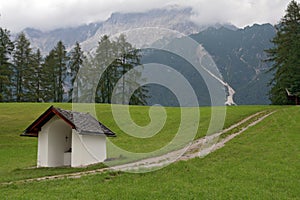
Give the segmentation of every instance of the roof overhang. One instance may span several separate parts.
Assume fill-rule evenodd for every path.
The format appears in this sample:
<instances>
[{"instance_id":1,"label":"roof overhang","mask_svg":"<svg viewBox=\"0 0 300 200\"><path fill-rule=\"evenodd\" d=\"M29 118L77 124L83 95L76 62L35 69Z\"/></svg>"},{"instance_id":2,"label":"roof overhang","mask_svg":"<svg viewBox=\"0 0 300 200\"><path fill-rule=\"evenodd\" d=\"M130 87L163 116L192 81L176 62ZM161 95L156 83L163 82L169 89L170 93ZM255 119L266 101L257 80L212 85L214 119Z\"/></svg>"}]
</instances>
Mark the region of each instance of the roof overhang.
<instances>
[{"instance_id":1,"label":"roof overhang","mask_svg":"<svg viewBox=\"0 0 300 200\"><path fill-rule=\"evenodd\" d=\"M73 129L75 129L75 125L58 111L54 106L51 106L50 108L46 110L43 114L30 125L29 125L21 135L22 136L34 137L38 137L38 134L42 127L43 126L51 119L55 116L57 116L68 124Z\"/></svg>"},{"instance_id":2,"label":"roof overhang","mask_svg":"<svg viewBox=\"0 0 300 200\"><path fill-rule=\"evenodd\" d=\"M40 132L42 127L51 119L55 116L56 116L61 119L73 129L77 130L78 133L82 135L103 135L109 137L116 137L115 133L114 133L108 128L90 115L88 114L81 113L70 111L65 110L51 106L50 108L46 110L43 114L30 125L29 125L21 135L21 136L34 137L38 137L39 132ZM76 120L74 120L74 115L76 116L77 115L82 117L79 121L87 121L94 122L91 124L85 124L85 127L82 127L82 123L78 123L76 128ZM87 129L90 127L96 126L96 129Z\"/></svg>"}]
</instances>

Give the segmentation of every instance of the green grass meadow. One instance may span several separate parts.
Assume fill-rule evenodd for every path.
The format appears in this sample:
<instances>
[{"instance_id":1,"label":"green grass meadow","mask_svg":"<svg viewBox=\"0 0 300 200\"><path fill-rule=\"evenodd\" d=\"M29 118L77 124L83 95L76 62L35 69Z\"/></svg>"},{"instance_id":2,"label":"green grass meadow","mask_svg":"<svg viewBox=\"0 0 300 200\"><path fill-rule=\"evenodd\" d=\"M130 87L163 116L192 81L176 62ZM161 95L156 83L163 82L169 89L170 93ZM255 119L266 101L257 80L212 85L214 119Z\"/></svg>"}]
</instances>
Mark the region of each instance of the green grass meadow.
<instances>
[{"instance_id":1,"label":"green grass meadow","mask_svg":"<svg viewBox=\"0 0 300 200\"><path fill-rule=\"evenodd\" d=\"M225 127L228 127L248 116L262 110L276 110L278 111L257 125L250 128L245 132L225 145L225 147L203 158L198 158L183 162L174 163L163 169L149 173L137 174L111 172L83 177L79 179L69 179L24 183L14 183L10 185L0 185L0 199L134 199L300 199L300 107L243 106L227 108ZM50 169L46 168L38 169L30 168L36 165L37 143L37 138L28 138L19 136L26 127L51 105L49 104L0 104L0 183L10 181L86 170L104 167L101 164L82 169L62 168ZM180 108L165 108L168 115L167 123L160 133L148 139L141 144L140 139L136 139L123 133L114 122L109 105L96 105L97 115L102 122L117 133L118 137L111 139L113 143L136 152L147 152L159 147L173 138L177 131L180 120ZM130 108L132 118L137 124L144 125L149 124L148 107L134 107ZM210 121L210 108L200 108L201 119L196 139L205 135ZM55 106L71 110L72 104L55 104Z\"/></svg>"}]
</instances>

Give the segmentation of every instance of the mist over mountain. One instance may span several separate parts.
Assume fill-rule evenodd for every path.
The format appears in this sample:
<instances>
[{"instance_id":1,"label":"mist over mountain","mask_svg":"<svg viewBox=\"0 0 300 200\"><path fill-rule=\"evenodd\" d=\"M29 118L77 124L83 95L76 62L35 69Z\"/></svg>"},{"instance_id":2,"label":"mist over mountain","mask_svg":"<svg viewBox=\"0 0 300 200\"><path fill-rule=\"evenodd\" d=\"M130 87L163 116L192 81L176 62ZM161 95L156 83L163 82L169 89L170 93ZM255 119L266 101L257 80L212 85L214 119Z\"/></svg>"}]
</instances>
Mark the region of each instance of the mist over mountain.
<instances>
[{"instance_id":1,"label":"mist over mountain","mask_svg":"<svg viewBox=\"0 0 300 200\"><path fill-rule=\"evenodd\" d=\"M237 29L236 27L230 24L224 24L200 25L195 23L192 19L193 13L191 8L184 8L175 6L175 7L160 9L156 9L141 13L113 13L106 21L93 23L76 27L56 29L51 31L44 32L30 28L25 29L24 32L29 38L33 47L38 48L44 53L49 52L59 40L63 41L67 48L71 48L76 42L82 43L82 47L86 52L97 46L98 41L100 40L101 36L106 35L112 36L130 30L152 27L174 30L185 35L195 34L211 26L218 28L222 26L225 26L231 29ZM153 41L157 40L162 38L154 38Z\"/></svg>"},{"instance_id":2,"label":"mist over mountain","mask_svg":"<svg viewBox=\"0 0 300 200\"><path fill-rule=\"evenodd\" d=\"M271 24L255 25L240 29L230 24L222 24L200 25L192 20L193 13L191 8L185 8L173 7L169 9L157 9L141 13L113 13L106 21L94 23L77 27L58 29L46 32L28 28L24 30L34 48L40 48L45 55L54 47L60 39L69 50L76 42L80 42L82 47L86 51L90 51L96 47L101 37L106 34L112 36L137 29L142 30L132 34L128 38L129 42L135 41L135 46L139 48L143 47L143 40L139 42L139 35L142 31L147 32L147 27L153 27L160 29L172 30L184 35L188 35L197 42L211 55L225 82L235 91L234 100L236 104L269 104L268 95L269 89L267 85L272 75L265 72L271 67L263 61L266 57L264 50L269 49L272 45L270 41L275 35L275 29ZM151 52L145 51L143 61L146 62L153 60L172 67L191 79L192 84L197 93L201 105L209 105L207 89L202 80L189 70L188 64L177 58L159 51ZM151 85L150 92L152 96L149 100L150 105L157 103L168 106L177 106L178 102L174 99L174 95L169 92L165 88L155 85ZM145 38L149 43L153 43L165 40L164 35L149 34L149 38Z\"/></svg>"}]
</instances>

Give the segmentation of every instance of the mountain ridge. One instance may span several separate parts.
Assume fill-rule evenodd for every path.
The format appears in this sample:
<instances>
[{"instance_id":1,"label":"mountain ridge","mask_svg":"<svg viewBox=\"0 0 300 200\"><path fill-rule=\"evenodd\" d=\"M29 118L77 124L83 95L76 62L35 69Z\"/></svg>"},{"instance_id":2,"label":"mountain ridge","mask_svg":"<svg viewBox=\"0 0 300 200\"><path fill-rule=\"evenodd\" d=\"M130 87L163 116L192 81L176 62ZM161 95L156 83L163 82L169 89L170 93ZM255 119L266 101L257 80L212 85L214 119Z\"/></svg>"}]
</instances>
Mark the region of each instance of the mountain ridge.
<instances>
[{"instance_id":1,"label":"mountain ridge","mask_svg":"<svg viewBox=\"0 0 300 200\"><path fill-rule=\"evenodd\" d=\"M69 50L76 41L81 43L83 50L90 51L97 46L102 36L106 34L111 36L122 32L141 28L154 27L161 29L171 30L188 35L204 47L205 49L212 57L223 77L224 81L230 85L236 92L234 99L237 104L269 104L268 95L269 89L267 85L272 75L264 73L270 68L269 64L262 62L266 57L264 50L269 49L272 45L270 41L275 35L275 28L270 24L264 24L260 25L256 24L242 28L237 28L230 24L216 24L209 26L202 26L195 23L192 19L193 13L190 8L179 8L177 7L168 9L155 9L147 12L125 13L113 13L107 20L100 22L82 25L77 27L63 28L45 32L28 28L23 31L29 38L34 48L40 48L44 54L47 54L60 39ZM135 40L138 48L142 48L143 41L138 41L140 31L127 40ZM168 65L168 61L156 54L146 58L146 60L153 59L163 60ZM153 42L165 39L159 36L148 41ZM177 64L174 60L170 64ZM160 89L156 87L155 92ZM169 106L167 101L164 102ZM145 33L148 30L144 29ZM160 93L165 95L165 92ZM160 99L155 99L155 102Z\"/></svg>"},{"instance_id":2,"label":"mountain ridge","mask_svg":"<svg viewBox=\"0 0 300 200\"><path fill-rule=\"evenodd\" d=\"M66 47L70 49L76 42L82 43L84 50L88 51L97 45L97 43L103 35L113 35L132 29L147 27L158 27L177 31L186 35L194 34L204 30L210 26L219 27L225 26L232 29L237 29L233 24L223 24L199 25L192 20L193 13L192 8L175 6L161 9L153 9L146 12L120 13L120 12L112 13L109 18L104 21L95 22L74 27L59 28L54 30L44 31L32 28L27 28L23 30L30 40L31 43L34 48L39 48L43 54L47 54L55 45L58 41L62 40ZM87 45L86 43L91 43L96 45Z\"/></svg>"},{"instance_id":3,"label":"mountain ridge","mask_svg":"<svg viewBox=\"0 0 300 200\"><path fill-rule=\"evenodd\" d=\"M263 25L254 24L253 26L249 26L235 31L224 28L218 29L208 29L197 34L191 35L193 39L202 44L205 49L210 53L223 76L223 79L231 85L235 89L236 93L235 99L237 104L269 104L268 93L269 89L268 84L271 78L271 74L266 73L270 67L270 63L263 62L267 58L267 54L263 51L272 47L271 39L275 36L275 28L270 24L261 24Z\"/></svg>"}]
</instances>

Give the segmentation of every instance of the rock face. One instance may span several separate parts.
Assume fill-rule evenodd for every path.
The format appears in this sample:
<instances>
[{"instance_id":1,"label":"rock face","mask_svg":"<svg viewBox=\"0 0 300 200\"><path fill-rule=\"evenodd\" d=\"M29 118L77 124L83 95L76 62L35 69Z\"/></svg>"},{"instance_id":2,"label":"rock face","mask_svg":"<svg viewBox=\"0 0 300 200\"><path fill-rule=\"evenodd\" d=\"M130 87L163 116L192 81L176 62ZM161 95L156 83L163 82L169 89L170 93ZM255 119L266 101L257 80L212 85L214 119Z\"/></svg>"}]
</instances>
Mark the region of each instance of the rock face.
<instances>
[{"instance_id":1,"label":"rock face","mask_svg":"<svg viewBox=\"0 0 300 200\"><path fill-rule=\"evenodd\" d=\"M219 29L211 28L191 36L193 38L197 41L202 44L205 49L210 53L219 69L224 79L235 91L235 103L240 104L269 104L268 95L268 83L271 77L271 74L266 72L270 67L269 63L264 62L267 56L264 50L269 49L272 45L271 40L275 35L275 28L270 24L265 24L263 25L254 25L243 29L231 30L223 27Z\"/></svg>"},{"instance_id":2,"label":"rock face","mask_svg":"<svg viewBox=\"0 0 300 200\"><path fill-rule=\"evenodd\" d=\"M35 29L29 28L25 29L24 32L28 37L34 49L35 48L39 48L43 54L47 54L57 43L57 42L61 40L66 46L68 48L72 47L76 42L82 42L93 36L97 31L101 23L93 23L93 24L78 26L80 27L58 29L46 32L43 32Z\"/></svg>"},{"instance_id":3,"label":"rock face","mask_svg":"<svg viewBox=\"0 0 300 200\"><path fill-rule=\"evenodd\" d=\"M110 18L103 22L94 23L77 27L57 29L52 31L44 32L29 28L25 29L24 31L30 39L33 47L39 48L45 53L49 52L59 40L62 40L67 47L71 47L76 41L81 42L84 50L89 50L95 47L101 36L105 35L113 35L137 28L148 27L159 27L174 30L186 34L190 34L197 33L205 28L198 25L191 21L191 17L193 14L191 8L172 8L170 9L157 9L142 13L113 13Z\"/></svg>"},{"instance_id":4,"label":"rock face","mask_svg":"<svg viewBox=\"0 0 300 200\"><path fill-rule=\"evenodd\" d=\"M71 28L64 28L46 32L28 28L24 30L34 48L40 48L43 54L47 54L56 44L60 39L69 50L76 42L80 42L84 51L91 51L96 47L101 37L106 34L112 36L132 30L139 29L143 29L147 33L147 27L156 27L159 29L168 29L176 31L186 35L191 35L191 37L204 47L207 52L211 55L223 78L223 85L232 99L228 99L231 103L242 104L268 104L269 102L267 94L269 90L267 84L272 75L265 73L270 66L262 60L266 58L264 51L272 46L270 40L275 36L275 29L271 24L255 25L242 29L238 29L231 25L226 25L216 24L209 26L199 25L192 20L193 12L191 8L172 7L172 8L157 9L142 13L113 13L107 21L89 24ZM183 62L172 56L168 59L168 55L164 55L160 52L153 53L145 52L143 60L146 61L157 60L167 65L172 66L193 79L195 87L200 91L204 91L203 86L198 86L204 83L196 81L193 73L186 71L189 67ZM177 105L177 101L172 98L172 94L156 86L152 86L150 92L160 94L154 96L149 100L149 104L156 103L172 106ZM139 35L144 31L139 31L135 34L132 32L128 42L135 41L135 46L139 48L143 46L143 41L138 41ZM164 40L164 35L155 34L157 35L148 40L150 43ZM154 98L162 95L166 96L163 98ZM201 101L206 103L206 100Z\"/></svg>"}]
</instances>

